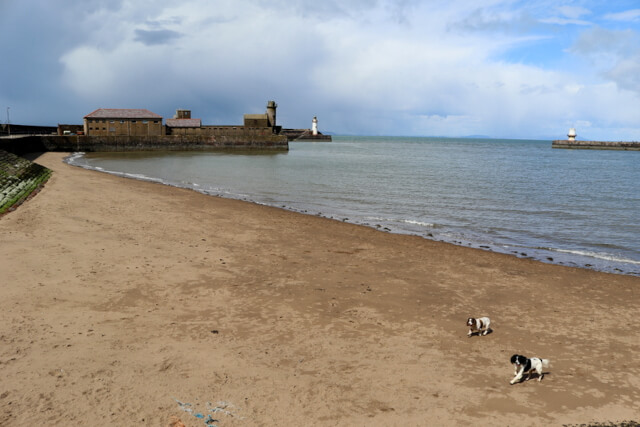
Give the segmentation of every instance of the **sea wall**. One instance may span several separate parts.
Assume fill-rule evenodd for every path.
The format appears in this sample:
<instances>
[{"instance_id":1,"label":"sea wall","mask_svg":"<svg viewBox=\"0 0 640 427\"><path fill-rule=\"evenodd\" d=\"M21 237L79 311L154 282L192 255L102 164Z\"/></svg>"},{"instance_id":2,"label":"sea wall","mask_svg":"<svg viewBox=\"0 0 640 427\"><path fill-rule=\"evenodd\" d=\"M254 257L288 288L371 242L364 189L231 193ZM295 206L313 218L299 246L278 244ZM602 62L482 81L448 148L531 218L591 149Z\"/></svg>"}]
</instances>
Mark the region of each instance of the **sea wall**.
<instances>
[{"instance_id":1,"label":"sea wall","mask_svg":"<svg viewBox=\"0 0 640 427\"><path fill-rule=\"evenodd\" d=\"M640 142L626 142L582 141L554 140L552 143L552 148L578 149L623 150L640 150Z\"/></svg>"},{"instance_id":2,"label":"sea wall","mask_svg":"<svg viewBox=\"0 0 640 427\"><path fill-rule=\"evenodd\" d=\"M33 192L38 190L48 179L53 171L49 169L13 154L0 149L0 215L20 204L30 196Z\"/></svg>"},{"instance_id":3,"label":"sea wall","mask_svg":"<svg viewBox=\"0 0 640 427\"><path fill-rule=\"evenodd\" d=\"M61 152L92 152L135 151L199 151L229 149L261 149L288 150L288 142L286 136L274 135L256 135L248 133L233 135L212 135L208 136L190 135L134 136L61 136L51 135L29 136L7 139L0 139L0 149L20 155L30 152L56 151Z\"/></svg>"}]
</instances>

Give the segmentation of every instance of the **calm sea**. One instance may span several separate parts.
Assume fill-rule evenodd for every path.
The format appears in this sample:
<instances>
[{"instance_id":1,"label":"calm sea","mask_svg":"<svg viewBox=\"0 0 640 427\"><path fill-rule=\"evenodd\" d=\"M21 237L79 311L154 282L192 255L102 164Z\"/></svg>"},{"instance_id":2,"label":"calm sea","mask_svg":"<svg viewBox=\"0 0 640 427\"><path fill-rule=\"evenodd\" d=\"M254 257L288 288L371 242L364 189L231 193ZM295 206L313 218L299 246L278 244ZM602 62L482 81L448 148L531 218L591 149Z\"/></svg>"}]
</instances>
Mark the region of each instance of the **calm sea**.
<instances>
[{"instance_id":1,"label":"calm sea","mask_svg":"<svg viewBox=\"0 0 640 427\"><path fill-rule=\"evenodd\" d=\"M193 189L206 194L240 199L373 227L387 232L413 234L436 240L560 264L640 276L640 152L551 149L551 141L478 139L377 137L334 137L331 143L293 142L288 152L201 153L197 152L76 154L69 161L73 164L134 178L151 180Z\"/></svg>"}]
</instances>

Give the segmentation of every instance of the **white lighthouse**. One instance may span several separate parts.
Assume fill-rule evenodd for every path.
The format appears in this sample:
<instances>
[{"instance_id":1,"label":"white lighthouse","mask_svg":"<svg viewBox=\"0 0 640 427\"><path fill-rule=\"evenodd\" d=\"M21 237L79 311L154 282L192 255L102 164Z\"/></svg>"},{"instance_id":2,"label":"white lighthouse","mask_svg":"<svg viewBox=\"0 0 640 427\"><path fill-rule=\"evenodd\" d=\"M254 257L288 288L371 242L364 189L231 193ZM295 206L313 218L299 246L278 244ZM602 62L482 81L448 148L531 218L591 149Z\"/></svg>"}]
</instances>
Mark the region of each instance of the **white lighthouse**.
<instances>
[{"instance_id":1,"label":"white lighthouse","mask_svg":"<svg viewBox=\"0 0 640 427\"><path fill-rule=\"evenodd\" d=\"M318 117L314 116L312 122L312 135L314 136L318 135L318 129L317 122L318 124L317 118Z\"/></svg>"},{"instance_id":2,"label":"white lighthouse","mask_svg":"<svg viewBox=\"0 0 640 427\"><path fill-rule=\"evenodd\" d=\"M575 128L570 128L567 137L568 135L568 141L574 142L577 135L576 132Z\"/></svg>"}]
</instances>

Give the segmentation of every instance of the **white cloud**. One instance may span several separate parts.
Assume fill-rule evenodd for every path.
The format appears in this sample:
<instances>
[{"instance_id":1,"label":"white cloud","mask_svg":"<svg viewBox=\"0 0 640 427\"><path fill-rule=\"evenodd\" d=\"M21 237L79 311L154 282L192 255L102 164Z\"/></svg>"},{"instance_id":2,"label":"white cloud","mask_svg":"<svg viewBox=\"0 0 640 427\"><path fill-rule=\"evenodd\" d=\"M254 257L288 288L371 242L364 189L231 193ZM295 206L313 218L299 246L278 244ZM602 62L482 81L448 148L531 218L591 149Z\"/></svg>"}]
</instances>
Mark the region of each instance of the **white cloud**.
<instances>
[{"instance_id":1,"label":"white cloud","mask_svg":"<svg viewBox=\"0 0 640 427\"><path fill-rule=\"evenodd\" d=\"M556 17L541 19L540 22L549 24L566 25L575 25L588 26L593 24L588 21L576 19L572 19Z\"/></svg>"},{"instance_id":2,"label":"white cloud","mask_svg":"<svg viewBox=\"0 0 640 427\"><path fill-rule=\"evenodd\" d=\"M640 9L633 9L622 12L616 13L609 13L604 15L604 19L618 21L640 22Z\"/></svg>"},{"instance_id":3,"label":"white cloud","mask_svg":"<svg viewBox=\"0 0 640 427\"><path fill-rule=\"evenodd\" d=\"M566 17L570 19L577 19L583 16L592 14L590 10L580 6L572 6L566 5L564 6L560 6L556 8L559 13Z\"/></svg>"},{"instance_id":4,"label":"white cloud","mask_svg":"<svg viewBox=\"0 0 640 427\"><path fill-rule=\"evenodd\" d=\"M541 19L540 22L549 24L564 25L572 25L589 26L593 24L591 22L580 18L586 15L590 15L592 12L585 8L578 6L563 5L565 6L556 6L554 9L557 15Z\"/></svg>"}]
</instances>

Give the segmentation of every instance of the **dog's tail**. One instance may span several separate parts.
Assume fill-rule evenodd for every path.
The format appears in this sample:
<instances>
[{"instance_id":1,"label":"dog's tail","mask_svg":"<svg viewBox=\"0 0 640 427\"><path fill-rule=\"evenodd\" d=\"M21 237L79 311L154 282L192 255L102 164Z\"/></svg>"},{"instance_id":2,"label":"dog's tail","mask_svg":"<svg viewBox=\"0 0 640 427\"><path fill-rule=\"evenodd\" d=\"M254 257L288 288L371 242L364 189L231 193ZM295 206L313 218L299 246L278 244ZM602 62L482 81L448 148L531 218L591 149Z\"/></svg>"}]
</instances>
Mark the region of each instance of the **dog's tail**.
<instances>
[{"instance_id":1,"label":"dog's tail","mask_svg":"<svg viewBox=\"0 0 640 427\"><path fill-rule=\"evenodd\" d=\"M551 367L550 366L551 361L548 359L541 359L542 365L545 368Z\"/></svg>"}]
</instances>

